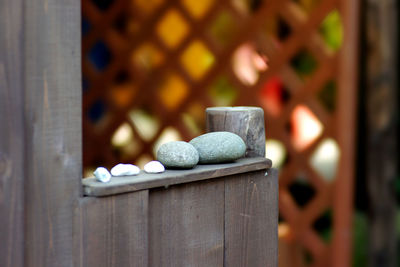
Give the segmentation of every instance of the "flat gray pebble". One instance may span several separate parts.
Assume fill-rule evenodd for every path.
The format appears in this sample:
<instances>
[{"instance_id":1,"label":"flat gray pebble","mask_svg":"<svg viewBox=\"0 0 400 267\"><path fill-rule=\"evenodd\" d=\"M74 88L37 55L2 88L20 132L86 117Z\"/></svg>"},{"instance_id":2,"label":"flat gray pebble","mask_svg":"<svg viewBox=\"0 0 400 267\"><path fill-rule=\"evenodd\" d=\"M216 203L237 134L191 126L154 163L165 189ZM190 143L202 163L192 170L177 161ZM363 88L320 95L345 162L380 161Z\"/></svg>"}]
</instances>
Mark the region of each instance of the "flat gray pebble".
<instances>
[{"instance_id":1,"label":"flat gray pebble","mask_svg":"<svg viewBox=\"0 0 400 267\"><path fill-rule=\"evenodd\" d=\"M173 142L169 142L161 145L157 152L157 160L161 162L166 168L175 168L188 169L192 168L197 165L199 159L199 155L196 149L190 144L186 142L182 141L175 141Z\"/></svg>"},{"instance_id":2,"label":"flat gray pebble","mask_svg":"<svg viewBox=\"0 0 400 267\"><path fill-rule=\"evenodd\" d=\"M246 145L241 137L233 133L229 132L211 132L192 139L189 143L195 147L199 154L199 164L209 164L218 163L231 162L244 156L246 151Z\"/></svg>"}]
</instances>

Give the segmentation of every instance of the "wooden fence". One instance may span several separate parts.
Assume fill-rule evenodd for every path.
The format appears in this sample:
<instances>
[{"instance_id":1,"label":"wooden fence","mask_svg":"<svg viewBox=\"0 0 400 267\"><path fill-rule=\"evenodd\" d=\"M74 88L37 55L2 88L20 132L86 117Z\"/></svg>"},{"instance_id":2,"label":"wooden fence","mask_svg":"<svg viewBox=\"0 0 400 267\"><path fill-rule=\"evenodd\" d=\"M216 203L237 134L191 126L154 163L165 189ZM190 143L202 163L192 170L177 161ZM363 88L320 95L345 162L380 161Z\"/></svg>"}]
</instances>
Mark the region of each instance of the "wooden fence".
<instances>
[{"instance_id":1,"label":"wooden fence","mask_svg":"<svg viewBox=\"0 0 400 267\"><path fill-rule=\"evenodd\" d=\"M80 248L73 219L80 207L82 162L81 157L81 80L84 92L83 117L84 165L113 164L117 161L138 161L143 154L150 157L157 140L164 135L179 134L183 140L202 132L204 106L220 104L264 106L267 124L267 137L281 140L287 155L281 170L279 201L282 221L288 225L287 241L300 249L301 256L297 263L305 261L315 266L348 266L350 262L352 175L354 167L353 160L355 85L356 73L358 1L322 0L308 7L305 1L254 1L250 7L239 1L193 1L210 4L202 8L191 9L191 1L134 1L136 8L130 8L131 1L82 1L83 24L80 29L81 10L77 1L34 0L26 1L0 1L0 66L0 125L5 126L0 133L0 228L0 266L72 266L80 259L73 256ZM341 152L333 180L326 180L308 160L315 150L327 137L336 142ZM337 50L334 41L327 44L322 25L333 11L333 19L339 14L343 40ZM318 135L305 145L294 123L299 112L317 123ZM307 203L298 203L291 186L300 176L313 193ZM126 146L111 146L112 137L125 122L134 137ZM243 54L252 59L250 75L233 67L232 63ZM331 238L324 239L316 221L326 216L333 226ZM167 20L167 29L175 28L181 37L170 38L159 18ZM320 101L319 92L336 92L333 102ZM83 35L82 80L80 64L81 30ZM234 26L228 31L218 26L221 21ZM312 68L300 68L305 57ZM141 148L129 154L122 147ZM217 26L210 30L207 23L216 22ZM154 5L154 9L147 9L143 2ZM201 68L193 68L190 62L196 62ZM152 127L146 127L140 123L140 119ZM165 81L165 86L157 85L158 81ZM277 18L279 23L267 23ZM147 53L134 53L139 49ZM336 81L336 88L329 81Z\"/></svg>"},{"instance_id":2,"label":"wooden fence","mask_svg":"<svg viewBox=\"0 0 400 267\"><path fill-rule=\"evenodd\" d=\"M162 141L174 139L189 140L204 131L204 109L209 106L228 105L251 105L264 107L267 141L266 152L280 168L280 215L282 242L286 244L290 266L349 266L351 257L351 221L354 162L355 109L356 101L358 18L358 0L341 0L219 1L161 1L120 0L108 1L83 0L82 4L83 32L82 58L83 78L83 166L89 169L100 164L110 166L122 160L140 165L154 157L154 152ZM277 158L271 152L276 146L281 157Z\"/></svg>"},{"instance_id":3,"label":"wooden fence","mask_svg":"<svg viewBox=\"0 0 400 267\"><path fill-rule=\"evenodd\" d=\"M162 176L140 176L148 181L137 191L137 178L130 178L133 183L122 186L115 180L102 189L102 197L93 197L88 189L102 184L98 183L88 184L91 179L85 179L85 187L82 186L81 134L80 47L80 7L77 1L45 1L37 0L28 2L18 1L0 1L0 32L6 33L0 37L0 122L3 127L0 133L0 267L32 266L127 266L187 266L191 263L213 266L229 265L277 267L277 173L271 168L271 162L264 158L253 158L222 166L211 166L179 173L167 172Z\"/></svg>"},{"instance_id":4,"label":"wooden fence","mask_svg":"<svg viewBox=\"0 0 400 267\"><path fill-rule=\"evenodd\" d=\"M219 266L223 265L256 266L277 266L278 181L276 170L271 169L271 161L264 158L246 158L230 164L202 166L186 171L167 171L163 174L147 175L143 173L136 177L113 178L112 182L105 184L88 179L82 182L81 138L80 43L80 31L79 24L80 10L78 1L37 1L28 2L18 1L0 2L0 31L6 35L0 39L0 125L5 126L0 133L0 267L33 266Z\"/></svg>"},{"instance_id":5,"label":"wooden fence","mask_svg":"<svg viewBox=\"0 0 400 267\"><path fill-rule=\"evenodd\" d=\"M278 235L277 229L278 217L278 183L276 170L270 169L272 163L264 158L246 158L230 164L210 165L197 166L194 170L171 170L161 174L141 174L137 177L127 177L115 178L108 184L102 184L90 178L84 180L84 193L89 196L84 198L76 216L79 240L77 246L79 250L79 266L240 266L260 266L277 267L278 255L277 247Z\"/></svg>"}]
</instances>

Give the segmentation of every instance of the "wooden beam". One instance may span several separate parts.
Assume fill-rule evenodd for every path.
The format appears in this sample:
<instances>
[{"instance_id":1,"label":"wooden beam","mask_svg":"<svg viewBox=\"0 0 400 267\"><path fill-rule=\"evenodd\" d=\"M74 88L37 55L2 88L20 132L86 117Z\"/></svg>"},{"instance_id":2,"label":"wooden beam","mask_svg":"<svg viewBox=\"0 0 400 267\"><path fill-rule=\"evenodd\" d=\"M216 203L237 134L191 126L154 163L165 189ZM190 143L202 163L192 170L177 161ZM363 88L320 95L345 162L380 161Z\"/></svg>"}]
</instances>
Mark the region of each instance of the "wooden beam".
<instances>
[{"instance_id":1,"label":"wooden beam","mask_svg":"<svg viewBox=\"0 0 400 267\"><path fill-rule=\"evenodd\" d=\"M113 177L109 183L103 183L99 182L93 178L87 178L83 180L84 192L86 196L104 196L130 192L159 187L167 187L171 185L192 182L209 179L212 179L224 176L232 175L238 173L242 173L271 168L272 163L269 159L263 158L242 158L233 163L218 164L202 165L198 165L194 168L189 170L167 170L163 173L159 174L148 174L143 171L138 176Z\"/></svg>"},{"instance_id":2,"label":"wooden beam","mask_svg":"<svg viewBox=\"0 0 400 267\"><path fill-rule=\"evenodd\" d=\"M398 162L398 126L399 114L398 91L398 65L397 60L399 27L398 20L398 1L392 0L377 1L373 0L367 0L365 10L365 46L367 54L364 76L366 86L365 107L367 135L366 144L366 172L369 209L369 241L368 258L369 266L392 267L396 266L396 244L397 240L396 229L396 194L394 186L396 177L399 173Z\"/></svg>"},{"instance_id":3,"label":"wooden beam","mask_svg":"<svg viewBox=\"0 0 400 267\"><path fill-rule=\"evenodd\" d=\"M0 266L8 267L23 266L24 245L23 241L24 235L23 193L24 181L24 139L23 88L23 48L22 44L23 32L23 1L19 0L12 1L0 0L0 129L0 240Z\"/></svg>"},{"instance_id":4,"label":"wooden beam","mask_svg":"<svg viewBox=\"0 0 400 267\"><path fill-rule=\"evenodd\" d=\"M25 266L73 266L73 212L75 204L80 196L81 166L81 65L80 52L81 48L80 1L72 0L59 1L55 0L33 0L24 2L25 9L23 22L25 30L20 41L23 45L24 63L19 70L23 72L24 105L19 108L24 111L25 143L24 185L25 189Z\"/></svg>"}]
</instances>

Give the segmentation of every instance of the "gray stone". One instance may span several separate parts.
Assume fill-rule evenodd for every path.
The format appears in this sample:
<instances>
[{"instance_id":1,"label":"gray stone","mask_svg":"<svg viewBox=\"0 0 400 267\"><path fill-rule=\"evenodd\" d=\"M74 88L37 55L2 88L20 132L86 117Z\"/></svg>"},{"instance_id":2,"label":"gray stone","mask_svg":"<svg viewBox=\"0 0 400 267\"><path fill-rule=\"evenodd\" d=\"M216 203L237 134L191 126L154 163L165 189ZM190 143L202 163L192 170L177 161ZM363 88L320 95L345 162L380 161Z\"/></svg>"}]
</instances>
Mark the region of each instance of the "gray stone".
<instances>
[{"instance_id":1,"label":"gray stone","mask_svg":"<svg viewBox=\"0 0 400 267\"><path fill-rule=\"evenodd\" d=\"M199 163L202 164L218 163L231 162L244 156L246 151L246 146L242 138L234 133L228 132L211 132L192 139L189 143L195 147L199 154Z\"/></svg>"},{"instance_id":2,"label":"gray stone","mask_svg":"<svg viewBox=\"0 0 400 267\"><path fill-rule=\"evenodd\" d=\"M190 144L186 142L180 141L175 141L173 142L169 142L164 144L160 146L159 150L157 152L157 160L161 162L166 168L175 168L188 169L192 168L197 165L199 159L199 155L196 149Z\"/></svg>"}]
</instances>

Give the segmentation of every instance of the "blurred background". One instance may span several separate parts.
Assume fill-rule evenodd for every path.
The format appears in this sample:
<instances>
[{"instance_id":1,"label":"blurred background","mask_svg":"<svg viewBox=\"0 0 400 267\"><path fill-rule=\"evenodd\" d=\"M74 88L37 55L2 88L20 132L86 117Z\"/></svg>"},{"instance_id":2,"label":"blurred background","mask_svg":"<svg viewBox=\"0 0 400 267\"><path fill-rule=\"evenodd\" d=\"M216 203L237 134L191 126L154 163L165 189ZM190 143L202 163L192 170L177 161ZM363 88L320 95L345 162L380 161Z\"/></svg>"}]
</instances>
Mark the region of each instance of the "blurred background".
<instances>
[{"instance_id":1,"label":"blurred background","mask_svg":"<svg viewBox=\"0 0 400 267\"><path fill-rule=\"evenodd\" d=\"M141 167L155 157L155 152L162 143L178 140L188 141L204 132L206 108L212 106L259 106L264 109L266 128L266 155L280 171L280 211L279 226L280 266L339 266L337 262L344 262L350 266L399 266L397 259L400 227L398 207L400 186L398 152L398 85L397 81L398 41L398 6L397 1L349 0L82 0L83 138L84 177L89 177L97 166L111 167L120 162L133 163Z\"/></svg>"}]
</instances>

